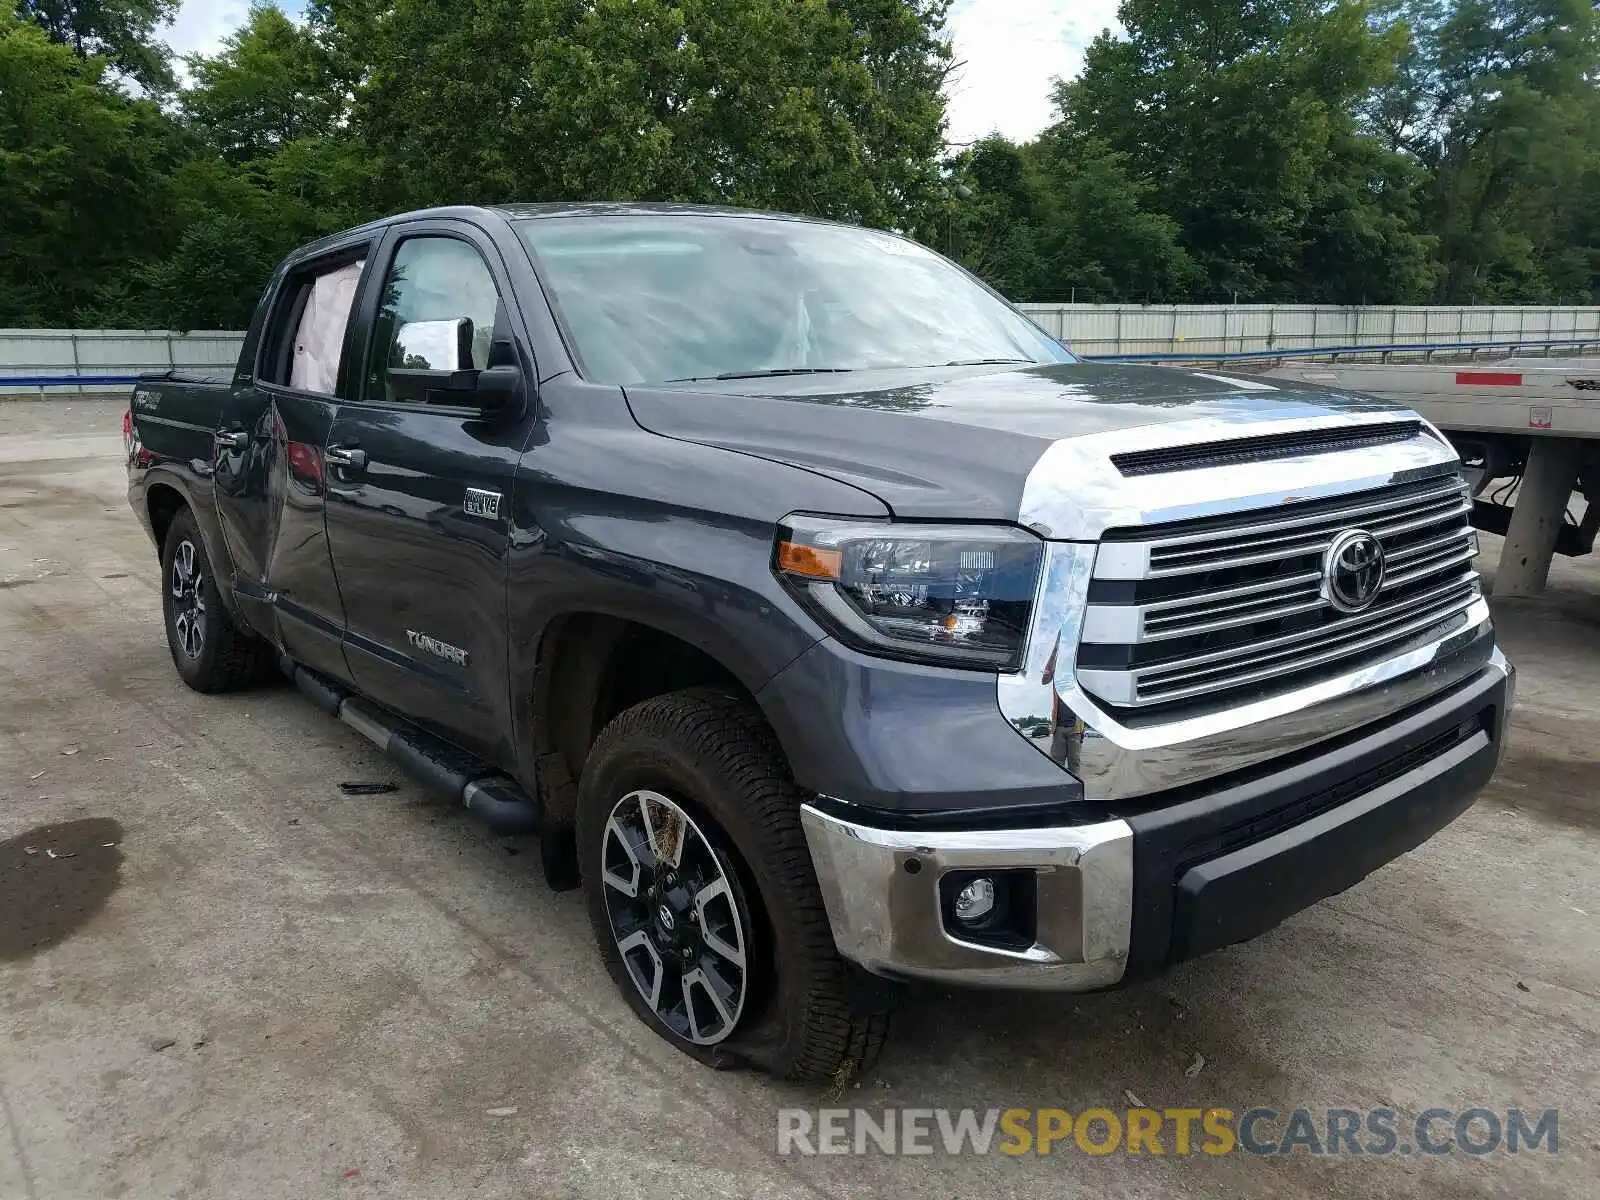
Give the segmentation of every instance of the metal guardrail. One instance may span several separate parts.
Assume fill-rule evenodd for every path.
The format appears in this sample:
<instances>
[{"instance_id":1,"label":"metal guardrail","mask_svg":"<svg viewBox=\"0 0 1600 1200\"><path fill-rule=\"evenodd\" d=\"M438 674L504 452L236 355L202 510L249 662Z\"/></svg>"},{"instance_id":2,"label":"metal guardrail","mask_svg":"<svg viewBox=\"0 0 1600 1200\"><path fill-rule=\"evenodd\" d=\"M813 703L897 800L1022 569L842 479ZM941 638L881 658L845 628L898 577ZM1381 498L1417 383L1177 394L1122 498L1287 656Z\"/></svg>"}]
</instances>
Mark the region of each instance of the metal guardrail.
<instances>
[{"instance_id":1,"label":"metal guardrail","mask_svg":"<svg viewBox=\"0 0 1600 1200\"><path fill-rule=\"evenodd\" d=\"M12 376L0 375L0 403L6 400L33 399L36 394L39 401L49 399L70 400L75 398L92 397L121 390L136 385L140 375L58 375L30 374ZM73 388L70 392L58 389Z\"/></svg>"},{"instance_id":2,"label":"metal guardrail","mask_svg":"<svg viewBox=\"0 0 1600 1200\"><path fill-rule=\"evenodd\" d=\"M130 386L138 382L139 375L116 376L94 375L68 375L54 376L39 375L35 376L0 376L0 387L8 386L37 387L70 386L88 386L99 384L122 386Z\"/></svg>"},{"instance_id":3,"label":"metal guardrail","mask_svg":"<svg viewBox=\"0 0 1600 1200\"><path fill-rule=\"evenodd\" d=\"M1377 357L1386 362L1394 354L1422 354L1427 362L1436 354L1465 353L1473 359L1479 350L1500 350L1511 356L1524 350L1557 349L1581 350L1592 347L1600 350L1600 339L1562 339L1432 343L1373 344L1326 347L1247 351L1144 354L1113 354L1079 355L1086 361L1137 363L1173 362L1178 363L1245 361L1272 361L1294 359L1328 358L1336 361L1341 356Z\"/></svg>"}]
</instances>

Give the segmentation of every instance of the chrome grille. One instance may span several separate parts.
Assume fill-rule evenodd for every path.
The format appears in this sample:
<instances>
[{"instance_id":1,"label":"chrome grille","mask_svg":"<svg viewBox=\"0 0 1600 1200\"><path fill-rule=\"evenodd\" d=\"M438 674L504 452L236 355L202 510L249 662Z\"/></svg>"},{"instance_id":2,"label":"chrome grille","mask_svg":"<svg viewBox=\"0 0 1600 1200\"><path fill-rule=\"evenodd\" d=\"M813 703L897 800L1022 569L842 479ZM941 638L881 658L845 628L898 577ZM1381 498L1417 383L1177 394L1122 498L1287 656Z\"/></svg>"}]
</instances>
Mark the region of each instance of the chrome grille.
<instances>
[{"instance_id":1,"label":"chrome grille","mask_svg":"<svg viewBox=\"0 0 1600 1200\"><path fill-rule=\"evenodd\" d=\"M1078 657L1078 679L1085 689L1113 706L1193 705L1257 697L1391 656L1449 622L1461 623L1463 611L1481 594L1472 563L1478 544L1468 521L1470 505L1465 483L1453 473L1409 484L1234 516L1108 532L1098 551ZM1339 532L1358 528L1375 535L1384 548L1385 576L1376 600L1365 610L1348 616L1322 598L1322 558Z\"/></svg>"}]
</instances>

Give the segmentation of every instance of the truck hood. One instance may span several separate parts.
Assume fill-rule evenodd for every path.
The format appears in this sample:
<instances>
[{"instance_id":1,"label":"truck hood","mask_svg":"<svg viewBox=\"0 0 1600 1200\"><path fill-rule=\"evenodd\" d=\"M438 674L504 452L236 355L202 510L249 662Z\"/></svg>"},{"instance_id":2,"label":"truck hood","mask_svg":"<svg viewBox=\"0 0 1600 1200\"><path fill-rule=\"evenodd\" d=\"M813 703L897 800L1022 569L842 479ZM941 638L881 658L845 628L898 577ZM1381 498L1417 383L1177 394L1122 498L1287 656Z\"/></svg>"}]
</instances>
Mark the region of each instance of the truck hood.
<instances>
[{"instance_id":1,"label":"truck hood","mask_svg":"<svg viewBox=\"0 0 1600 1200\"><path fill-rule=\"evenodd\" d=\"M867 490L900 517L1016 521L1029 472L1053 443L1101 433L1203 418L1237 418L1252 425L1252 433L1270 432L1270 422L1399 409L1399 405L1304 384L1264 381L1158 367L1077 362L1024 367L980 367L874 371L627 387L626 394L636 421L649 431L809 469ZM1174 443L1192 441L1174 430Z\"/></svg>"}]
</instances>

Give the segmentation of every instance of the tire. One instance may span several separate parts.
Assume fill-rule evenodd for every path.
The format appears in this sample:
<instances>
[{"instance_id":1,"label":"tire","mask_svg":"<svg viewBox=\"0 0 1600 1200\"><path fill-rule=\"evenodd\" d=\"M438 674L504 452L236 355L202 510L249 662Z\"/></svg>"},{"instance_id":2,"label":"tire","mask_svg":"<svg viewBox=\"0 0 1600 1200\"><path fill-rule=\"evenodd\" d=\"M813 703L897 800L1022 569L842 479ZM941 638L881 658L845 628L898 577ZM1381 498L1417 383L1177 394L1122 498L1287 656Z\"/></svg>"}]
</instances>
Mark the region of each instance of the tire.
<instances>
[{"instance_id":1,"label":"tire","mask_svg":"<svg viewBox=\"0 0 1600 1200\"><path fill-rule=\"evenodd\" d=\"M843 1085L874 1062L887 1034L888 1016L881 992L853 986L853 972L836 950L800 821L801 792L794 783L773 734L749 700L717 689L697 688L652 698L622 713L602 731L586 761L578 793L577 839L588 910L604 963L634 1013L679 1049L713 1066L749 1063L784 1078ZM664 831L662 846L677 845L679 872L662 872L652 828ZM692 926L681 966L672 961L687 909ZM664 907L677 910L676 922L656 915ZM684 898L708 896L697 912ZM645 993L660 978L656 1004ZM742 971L728 951L742 949ZM659 886L671 874L678 886Z\"/></svg>"},{"instance_id":2,"label":"tire","mask_svg":"<svg viewBox=\"0 0 1600 1200\"><path fill-rule=\"evenodd\" d=\"M275 650L269 643L239 628L228 613L215 586L214 573L192 513L185 508L175 515L165 537L161 555L164 622L170 651L177 673L190 688L206 694L241 690L264 679L274 667Z\"/></svg>"}]
</instances>

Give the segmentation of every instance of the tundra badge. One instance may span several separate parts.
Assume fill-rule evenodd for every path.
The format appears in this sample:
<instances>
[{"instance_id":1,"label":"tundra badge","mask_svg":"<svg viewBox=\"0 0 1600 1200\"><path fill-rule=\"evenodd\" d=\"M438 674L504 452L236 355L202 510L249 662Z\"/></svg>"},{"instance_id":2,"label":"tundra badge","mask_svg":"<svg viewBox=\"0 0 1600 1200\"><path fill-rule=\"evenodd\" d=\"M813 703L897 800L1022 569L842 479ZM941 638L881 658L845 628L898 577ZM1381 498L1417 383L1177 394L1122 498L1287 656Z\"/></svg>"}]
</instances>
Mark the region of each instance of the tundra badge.
<instances>
[{"instance_id":1,"label":"tundra badge","mask_svg":"<svg viewBox=\"0 0 1600 1200\"><path fill-rule=\"evenodd\" d=\"M493 520L498 518L502 493L469 487L465 491L464 510L466 515Z\"/></svg>"},{"instance_id":2,"label":"tundra badge","mask_svg":"<svg viewBox=\"0 0 1600 1200\"><path fill-rule=\"evenodd\" d=\"M412 630L407 630L407 636L412 646L463 667L468 664L468 652L464 650L441 641L429 635Z\"/></svg>"}]
</instances>

